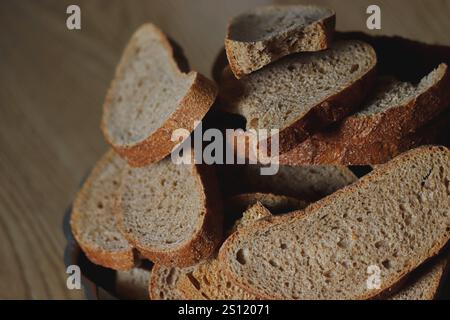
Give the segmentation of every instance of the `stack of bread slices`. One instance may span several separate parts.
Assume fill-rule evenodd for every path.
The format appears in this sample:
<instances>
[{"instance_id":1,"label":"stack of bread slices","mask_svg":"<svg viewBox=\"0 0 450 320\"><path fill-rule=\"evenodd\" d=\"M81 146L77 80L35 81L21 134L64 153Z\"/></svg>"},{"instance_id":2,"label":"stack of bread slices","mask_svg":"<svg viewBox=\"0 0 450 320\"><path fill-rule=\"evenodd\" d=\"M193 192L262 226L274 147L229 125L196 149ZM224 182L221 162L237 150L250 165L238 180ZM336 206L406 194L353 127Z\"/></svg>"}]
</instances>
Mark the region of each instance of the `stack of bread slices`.
<instances>
[{"instance_id":1,"label":"stack of bread slices","mask_svg":"<svg viewBox=\"0 0 450 320\"><path fill-rule=\"evenodd\" d=\"M146 23L135 32L124 52L105 100L101 127L110 148L94 167L75 200L71 216L72 232L80 247L91 262L117 271L115 295L120 298L183 299L396 299L423 300L436 298L444 281L449 256L446 249L450 234L450 151L442 145L448 142L450 82L447 60L440 61L419 78L410 79L388 70L379 58L379 49L366 42L335 34L335 11L326 8L296 5L257 8L231 19L224 52L213 67L215 82L190 69L179 46L154 25ZM172 141L172 134L177 128L193 132L200 121L224 130L229 124L225 119L233 114L245 121L242 129L279 129L279 154L270 156L281 166L275 175L261 175L262 164L186 164L173 161L171 153L182 141Z\"/></svg>"}]
</instances>

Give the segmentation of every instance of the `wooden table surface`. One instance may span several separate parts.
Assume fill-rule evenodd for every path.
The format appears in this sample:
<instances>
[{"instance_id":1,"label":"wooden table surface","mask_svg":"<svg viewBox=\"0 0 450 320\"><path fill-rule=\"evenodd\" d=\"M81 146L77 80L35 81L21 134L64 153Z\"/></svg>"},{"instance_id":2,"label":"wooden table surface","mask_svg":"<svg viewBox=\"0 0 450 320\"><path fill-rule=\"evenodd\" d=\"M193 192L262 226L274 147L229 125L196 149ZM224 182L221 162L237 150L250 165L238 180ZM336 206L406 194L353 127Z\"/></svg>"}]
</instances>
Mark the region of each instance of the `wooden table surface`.
<instances>
[{"instance_id":1,"label":"wooden table surface","mask_svg":"<svg viewBox=\"0 0 450 320\"><path fill-rule=\"evenodd\" d=\"M153 0L143 1L101 0L71 1L51 0L1 0L0 8L0 298L52 299L83 298L82 291L71 291L66 288L66 275L63 260L65 241L61 228L63 213L75 195L82 177L107 148L99 129L102 102L122 50L132 32L143 22L152 21L161 27L183 46L193 68L209 75L213 59L222 45L227 21L230 16L257 4L272 2L261 0ZM379 34L395 34L431 43L450 44L450 0L392 0L388 1L354 0L318 1L288 1L300 3L313 3L329 5L337 11L337 27L341 30L366 30L366 7L374 2L382 7L382 29ZM69 31L66 27L66 9L69 4L79 4L82 12L82 31Z\"/></svg>"}]
</instances>

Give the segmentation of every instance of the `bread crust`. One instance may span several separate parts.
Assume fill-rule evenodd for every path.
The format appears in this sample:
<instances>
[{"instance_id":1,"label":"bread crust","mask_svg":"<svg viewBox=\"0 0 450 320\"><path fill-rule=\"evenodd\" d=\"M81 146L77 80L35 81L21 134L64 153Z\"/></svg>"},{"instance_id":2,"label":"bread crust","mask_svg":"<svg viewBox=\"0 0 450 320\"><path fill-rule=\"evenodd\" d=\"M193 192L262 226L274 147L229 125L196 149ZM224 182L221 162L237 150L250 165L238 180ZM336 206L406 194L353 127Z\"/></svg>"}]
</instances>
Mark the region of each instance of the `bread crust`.
<instances>
[{"instance_id":1,"label":"bread crust","mask_svg":"<svg viewBox=\"0 0 450 320\"><path fill-rule=\"evenodd\" d=\"M111 252L97 248L94 248L78 242L83 251L89 259L92 262L98 265L115 270L126 271L130 270L136 266L137 264L132 247L129 251L115 252Z\"/></svg>"},{"instance_id":2,"label":"bread crust","mask_svg":"<svg viewBox=\"0 0 450 320\"><path fill-rule=\"evenodd\" d=\"M203 219L200 221L196 232L191 239L175 249L161 251L157 248L153 248L142 244L136 239L134 235L126 231L123 225L123 214L120 197L116 204L119 215L119 225L123 234L128 240L142 255L156 264L166 266L189 267L207 258L213 254L222 240L223 230L222 231L223 221L222 202L220 196L216 175L212 166L202 164L200 165L193 165L193 173L198 182L199 187L202 189L202 200L205 209Z\"/></svg>"},{"instance_id":3,"label":"bread crust","mask_svg":"<svg viewBox=\"0 0 450 320\"><path fill-rule=\"evenodd\" d=\"M129 59L133 51L134 45L133 38L127 46L123 55L122 59L117 68L115 77L106 96L103 108L103 114L101 128L107 141L119 155L126 159L130 166L137 167L141 167L161 160L167 156L180 141L171 141L173 131L177 129L186 129L191 132L195 129L194 122L202 120L213 104L217 95L217 88L214 83L201 74L193 71L186 74L181 71L186 68L185 58L180 51L172 45L173 41L171 41L157 28L151 24L145 24L140 28L150 28L159 35L160 40L163 46L171 53L173 58L172 62L179 71L180 77L186 77L186 81L193 79L192 85L178 106L177 110L171 114L164 124L142 141L129 145L123 145L115 143L114 137L111 136L107 128L107 121L114 92L115 84L122 76L124 72L122 65Z\"/></svg>"},{"instance_id":4,"label":"bread crust","mask_svg":"<svg viewBox=\"0 0 450 320\"><path fill-rule=\"evenodd\" d=\"M84 241L82 235L81 236L82 230L77 230L78 220L81 219L80 212L80 207L83 202L85 202L88 196L88 192L96 178L100 175L104 167L107 166L114 156L114 151L110 150L101 158L94 168L77 196L73 206L70 223L72 232L77 242L90 261L101 266L117 270L130 270L136 265L137 261L132 246L120 251L108 251L101 248L90 245Z\"/></svg>"},{"instance_id":5,"label":"bread crust","mask_svg":"<svg viewBox=\"0 0 450 320\"><path fill-rule=\"evenodd\" d=\"M322 200L312 204L303 211L298 211L282 216L269 217L258 221L250 227L243 228L237 231L226 240L219 251L219 260L222 267L233 283L254 294L263 299L283 299L283 297L275 295L271 296L266 295L247 283L240 277L233 272L228 261L234 245L239 242L239 239L247 236L256 230L261 230L272 225L286 223L294 219L301 220L314 213L322 207L332 203L336 198L349 193L356 192L360 186L370 184L373 179L383 174L385 170L399 165L406 159L413 158L418 154L425 152L438 152L445 151L450 162L450 150L444 147L432 146L425 146L410 151L406 153L401 157L396 158L389 162L379 166L371 173L356 183L339 190ZM395 278L388 279L383 281L383 286L379 289L375 289L360 296L352 297L356 300L372 299L380 296L387 290L393 288L401 282L411 271L440 253L449 242L450 238L450 231L448 234L431 248L427 251L427 256L423 257L410 257L410 260L403 271Z\"/></svg>"},{"instance_id":6,"label":"bread crust","mask_svg":"<svg viewBox=\"0 0 450 320\"><path fill-rule=\"evenodd\" d=\"M161 300L157 292L158 284L157 280L158 282L157 275L158 275L160 271L159 270L161 267L159 265L155 264L152 269L152 272L150 277L148 289L149 293L149 296L150 300Z\"/></svg>"},{"instance_id":7,"label":"bread crust","mask_svg":"<svg viewBox=\"0 0 450 320\"><path fill-rule=\"evenodd\" d=\"M405 136L419 128L439 114L443 109L450 105L450 77L447 64L439 65L440 79L428 90L406 103L372 116L361 117L351 116L344 119L342 123L335 127L313 135L287 152L279 156L279 163L285 165L323 165L327 164L338 165L372 165L384 163L388 161L405 150L402 143Z\"/></svg>"},{"instance_id":8,"label":"bread crust","mask_svg":"<svg viewBox=\"0 0 450 320\"><path fill-rule=\"evenodd\" d=\"M313 22L306 26L301 26L283 31L267 39L256 41L241 41L233 39L231 30L235 19L231 20L228 26L228 32L225 41L225 47L230 67L235 77L239 79L289 54L299 52L309 52L325 50L330 47L332 40L336 23L335 12L330 9L330 15ZM309 7L307 6L297 5L291 7ZM306 39L311 39L311 42L302 42ZM272 7L269 6L262 9L269 9ZM249 57L258 57L251 59L248 61Z\"/></svg>"}]
</instances>

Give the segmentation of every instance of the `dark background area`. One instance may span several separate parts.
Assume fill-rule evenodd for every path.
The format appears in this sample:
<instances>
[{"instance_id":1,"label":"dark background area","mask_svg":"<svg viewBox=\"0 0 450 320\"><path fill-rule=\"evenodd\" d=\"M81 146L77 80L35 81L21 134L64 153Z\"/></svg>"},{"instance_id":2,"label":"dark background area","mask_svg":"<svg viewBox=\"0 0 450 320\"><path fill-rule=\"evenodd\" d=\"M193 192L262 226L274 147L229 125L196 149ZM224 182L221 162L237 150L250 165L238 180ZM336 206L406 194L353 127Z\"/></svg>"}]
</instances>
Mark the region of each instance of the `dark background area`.
<instances>
[{"instance_id":1,"label":"dark background area","mask_svg":"<svg viewBox=\"0 0 450 320\"><path fill-rule=\"evenodd\" d=\"M84 175L107 148L99 129L102 102L122 50L133 31L144 22L154 22L181 44L193 68L209 76L214 58L222 46L229 17L254 5L274 2L322 4L335 8L337 14L337 29L366 31L366 7L371 4L379 4L382 10L382 30L371 34L399 35L420 41L450 45L450 0L391 0L381 1L363 0L309 1L207 0L128 0L70 0L1 0L0 6L0 298L66 299L83 297L82 291L67 291L65 270L62 257L65 244L62 228L63 213L72 200ZM69 31L66 27L66 9L69 4L79 4L82 12L82 31Z\"/></svg>"}]
</instances>

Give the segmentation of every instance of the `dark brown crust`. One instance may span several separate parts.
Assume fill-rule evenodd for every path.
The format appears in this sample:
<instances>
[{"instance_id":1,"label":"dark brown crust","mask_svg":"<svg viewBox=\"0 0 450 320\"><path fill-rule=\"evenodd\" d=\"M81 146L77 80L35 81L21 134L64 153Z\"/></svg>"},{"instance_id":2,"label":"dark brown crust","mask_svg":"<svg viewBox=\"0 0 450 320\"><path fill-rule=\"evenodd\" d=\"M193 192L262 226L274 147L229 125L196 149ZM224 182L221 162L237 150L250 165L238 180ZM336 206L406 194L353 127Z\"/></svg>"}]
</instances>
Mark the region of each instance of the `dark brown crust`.
<instances>
[{"instance_id":1,"label":"dark brown crust","mask_svg":"<svg viewBox=\"0 0 450 320\"><path fill-rule=\"evenodd\" d=\"M164 124L143 141L130 146L125 146L114 143L114 138L109 135L106 120L112 100L113 91L115 87L115 83L123 71L121 67L122 61L126 61L128 57L128 48L134 44L130 42L125 50L122 60L117 69L115 77L105 99L103 110L104 114L102 120L101 128L106 139L116 152L128 161L129 164L134 167L141 167L159 161L168 155L180 141L171 141L173 131L177 129L186 129L191 132L195 129L194 124L195 121L201 121L215 101L217 93L217 88L213 82L201 74L192 71L187 75L180 71L180 76L186 77L186 81L191 81L187 79L194 78L192 86L180 103L177 110L168 118ZM181 57L181 52L177 48L173 48L171 42L160 30L153 26L151 27L158 32L162 43L173 56L173 62L179 68L185 68L184 57ZM150 27L147 24L140 28Z\"/></svg>"},{"instance_id":2,"label":"dark brown crust","mask_svg":"<svg viewBox=\"0 0 450 320\"><path fill-rule=\"evenodd\" d=\"M232 258L230 256L233 246L239 242L239 238L247 236L256 230L261 230L269 226L276 224L280 224L289 222L293 219L302 220L305 216L313 214L323 206L332 203L337 198L349 193L356 192L361 185L370 184L373 179L381 175L389 168L394 167L401 166L402 162L423 152L446 152L450 162L450 150L444 147L430 146L425 146L410 151L394 159L388 163L376 167L375 170L355 183L340 190L318 202L314 203L304 210L291 213L287 215L272 217L258 221L250 227L239 230L230 236L223 244L219 252L219 259L222 266L229 277L235 284L256 295L263 299L280 299L283 297L277 296L267 296L248 284L243 282L242 278L234 273L228 261ZM412 257L403 271L396 278L383 281L383 287L369 292L360 296L352 297L356 300L370 299L381 296L385 291L395 287L401 281L413 270L441 252L450 239L450 231L442 240L433 247L428 250L426 257Z\"/></svg>"},{"instance_id":3,"label":"dark brown crust","mask_svg":"<svg viewBox=\"0 0 450 320\"><path fill-rule=\"evenodd\" d=\"M324 50L330 47L334 33L336 21L335 12L331 10L331 15L316 21L305 27L299 27L293 30L289 30L265 40L251 42L234 40L231 34L231 29L234 19L229 23L227 36L225 40L225 47L230 67L235 77L239 79L248 74L262 68L266 65L279 59L289 54L299 52L307 52ZM261 63L255 66L247 65L240 61L242 55L242 51L246 51L246 55L264 55L269 58L269 62ZM286 45L286 39L303 39L314 38L314 35L319 38L312 43L306 44L297 48L293 46Z\"/></svg>"},{"instance_id":4,"label":"dark brown crust","mask_svg":"<svg viewBox=\"0 0 450 320\"><path fill-rule=\"evenodd\" d=\"M117 202L117 209L120 217L119 222L123 234L134 246L142 255L156 264L166 266L189 267L207 258L213 254L222 240L223 215L222 206L215 170L216 169L212 166L202 164L193 166L194 174L202 191L203 198L202 200L205 206L204 216L201 220L198 229L192 238L181 246L171 250L160 251L159 249L148 247L142 244L135 238L133 234L127 233L123 227L123 213L121 210L121 200Z\"/></svg>"},{"instance_id":5,"label":"dark brown crust","mask_svg":"<svg viewBox=\"0 0 450 320\"><path fill-rule=\"evenodd\" d=\"M80 220L79 209L81 204L87 196L87 189L91 188L93 182L107 164L111 161L114 156L114 152L111 150L101 158L92 171L82 188L79 192L74 203L70 221L72 232L77 242L90 261L101 266L117 270L130 270L136 265L136 261L133 249L131 245L126 249L117 252L104 250L105 249L93 247L87 243L84 242L82 235L83 230L78 230L76 227L78 218Z\"/></svg>"},{"instance_id":6,"label":"dark brown crust","mask_svg":"<svg viewBox=\"0 0 450 320\"><path fill-rule=\"evenodd\" d=\"M443 109L450 105L450 74L446 65L440 65L442 72L441 77L430 89L404 104L375 115L363 117L352 116L348 117L341 123L336 126L315 134L285 153L280 155L279 164L290 165L372 165L384 163L404 151L403 138L437 116Z\"/></svg>"}]
</instances>

